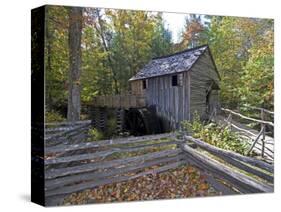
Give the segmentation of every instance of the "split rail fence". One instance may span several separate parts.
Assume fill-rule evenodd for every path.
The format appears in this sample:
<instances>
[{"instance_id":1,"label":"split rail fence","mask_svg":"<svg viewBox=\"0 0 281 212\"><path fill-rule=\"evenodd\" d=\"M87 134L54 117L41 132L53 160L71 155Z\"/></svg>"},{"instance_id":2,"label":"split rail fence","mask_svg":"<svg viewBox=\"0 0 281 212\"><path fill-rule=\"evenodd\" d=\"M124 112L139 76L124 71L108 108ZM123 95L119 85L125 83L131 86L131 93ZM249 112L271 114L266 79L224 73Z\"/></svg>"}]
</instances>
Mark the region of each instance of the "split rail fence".
<instances>
[{"instance_id":1,"label":"split rail fence","mask_svg":"<svg viewBox=\"0 0 281 212\"><path fill-rule=\"evenodd\" d=\"M189 164L196 166L207 176L207 180L215 189L223 194L269 192L273 192L273 166L265 162L220 149L188 136L171 133L133 137L121 138L110 140L90 141L87 135L87 131L91 125L87 121L83 123L59 125L59 126L47 125L47 135L45 141L45 187L46 205L50 206L63 204L64 198L70 194L108 184L130 180L139 177L150 174L155 174Z\"/></svg>"},{"instance_id":2,"label":"split rail fence","mask_svg":"<svg viewBox=\"0 0 281 212\"><path fill-rule=\"evenodd\" d=\"M251 140L251 145L248 154L252 152L254 148L261 152L261 156L264 157L265 155L271 160L273 160L274 151L273 147L274 143L273 144L274 139L270 137L270 141L266 142L266 137L267 131L266 133L267 126L273 128L274 128L274 123L270 121L265 120L265 114L267 113L270 115L274 115L274 112L261 108L255 107L251 107L247 106L251 109L258 110L260 111L260 119L252 118L235 111L228 109L222 108L220 109L228 114L228 116L226 120L225 120L230 128L234 128L234 129L244 133L245 136ZM253 131L237 125L233 120L233 116L255 123L260 124L260 130L257 134L252 132ZM265 145L271 145L270 148Z\"/></svg>"}]
</instances>

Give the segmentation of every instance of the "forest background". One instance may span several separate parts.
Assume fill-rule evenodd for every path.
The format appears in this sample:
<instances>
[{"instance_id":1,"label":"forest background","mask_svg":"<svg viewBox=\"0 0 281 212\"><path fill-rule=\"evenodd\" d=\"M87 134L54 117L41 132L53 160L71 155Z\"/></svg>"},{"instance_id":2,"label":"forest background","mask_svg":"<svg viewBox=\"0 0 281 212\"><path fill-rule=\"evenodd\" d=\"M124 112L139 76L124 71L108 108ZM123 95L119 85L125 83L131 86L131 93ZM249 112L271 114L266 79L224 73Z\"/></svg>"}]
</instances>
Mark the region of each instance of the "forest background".
<instances>
[{"instance_id":1,"label":"forest background","mask_svg":"<svg viewBox=\"0 0 281 212\"><path fill-rule=\"evenodd\" d=\"M166 26L162 12L152 12L108 9L84 8L81 13L81 75L75 83L79 85L81 92L81 104L91 102L93 97L98 95L119 94L127 93L130 89L128 81L135 73L153 58L170 54L190 48L205 44L209 45L221 77L220 98L222 105L232 108L248 105L262 107L273 110L274 104L274 24L272 19L268 19L233 17L186 14L185 22L177 44L173 42L171 30ZM46 108L48 112L64 111L61 109L66 107L69 94L69 75L70 65L69 54L70 42L69 37L71 16L68 7L56 6L51 6L47 8L47 21L45 58L46 66Z\"/></svg>"}]
</instances>

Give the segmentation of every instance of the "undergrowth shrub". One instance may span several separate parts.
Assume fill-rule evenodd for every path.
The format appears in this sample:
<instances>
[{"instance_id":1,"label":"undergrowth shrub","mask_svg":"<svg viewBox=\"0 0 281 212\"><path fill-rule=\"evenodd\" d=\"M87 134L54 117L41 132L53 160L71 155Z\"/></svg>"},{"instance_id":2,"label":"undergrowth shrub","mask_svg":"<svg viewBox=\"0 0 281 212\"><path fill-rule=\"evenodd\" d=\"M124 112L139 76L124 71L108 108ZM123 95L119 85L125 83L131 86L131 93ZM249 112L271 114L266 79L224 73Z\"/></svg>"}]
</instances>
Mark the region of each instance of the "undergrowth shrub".
<instances>
[{"instance_id":1,"label":"undergrowth shrub","mask_svg":"<svg viewBox=\"0 0 281 212\"><path fill-rule=\"evenodd\" d=\"M88 133L90 137L87 139L90 141L94 141L103 140L105 137L104 133L101 131L95 128L91 128L93 129L89 129Z\"/></svg>"},{"instance_id":2,"label":"undergrowth shrub","mask_svg":"<svg viewBox=\"0 0 281 212\"><path fill-rule=\"evenodd\" d=\"M47 111L45 114L45 122L49 123L50 121L50 123L53 122L59 122L67 120L61 115L61 114L57 112L52 110L53 111Z\"/></svg>"},{"instance_id":3,"label":"undergrowth shrub","mask_svg":"<svg viewBox=\"0 0 281 212\"><path fill-rule=\"evenodd\" d=\"M249 144L244 140L236 133L232 131L227 127L223 127L213 123L204 124L204 123L200 121L200 117L196 112L192 121L183 121L182 124L183 129L191 133L194 138L198 138L210 144L226 150L230 150L239 153L245 156L249 147Z\"/></svg>"}]
</instances>

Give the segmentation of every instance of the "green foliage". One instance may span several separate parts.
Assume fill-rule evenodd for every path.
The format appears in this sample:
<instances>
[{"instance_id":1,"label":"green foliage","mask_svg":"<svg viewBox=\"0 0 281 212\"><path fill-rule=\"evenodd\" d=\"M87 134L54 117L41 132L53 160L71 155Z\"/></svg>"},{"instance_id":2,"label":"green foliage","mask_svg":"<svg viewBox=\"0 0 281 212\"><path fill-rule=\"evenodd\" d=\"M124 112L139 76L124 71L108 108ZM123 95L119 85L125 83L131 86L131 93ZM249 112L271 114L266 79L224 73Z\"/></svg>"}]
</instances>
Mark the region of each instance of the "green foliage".
<instances>
[{"instance_id":1,"label":"green foliage","mask_svg":"<svg viewBox=\"0 0 281 212\"><path fill-rule=\"evenodd\" d=\"M69 63L68 52L68 14L66 8L59 6L54 7L52 6L47 6L46 15L47 19L46 24L46 43L45 50L46 78L45 82L46 86L46 95L47 109L51 110L53 105L61 104L66 102L67 98L67 84Z\"/></svg>"},{"instance_id":2,"label":"green foliage","mask_svg":"<svg viewBox=\"0 0 281 212\"><path fill-rule=\"evenodd\" d=\"M152 40L152 44L151 50L152 48L152 53L151 53L153 58L165 55L172 53L172 48L173 46L171 42L172 38L172 34L170 30L165 28L163 22L162 15L163 14L159 13L156 18L156 23L154 29Z\"/></svg>"},{"instance_id":3,"label":"green foliage","mask_svg":"<svg viewBox=\"0 0 281 212\"><path fill-rule=\"evenodd\" d=\"M171 32L165 29L161 13L153 13L141 11L134 11L106 9L86 8L83 14L84 18L82 38L82 67L80 83L81 83L81 98L82 102L91 102L94 96L101 95L105 95L128 92L129 88L128 80L153 57L160 56L171 53L172 49ZM46 88L47 108L52 109L53 105L62 104L66 104L68 92L68 71L69 67L68 38L68 25L69 19L66 7L56 6L48 6L47 15L46 52L45 63L46 61Z\"/></svg>"},{"instance_id":4,"label":"green foliage","mask_svg":"<svg viewBox=\"0 0 281 212\"><path fill-rule=\"evenodd\" d=\"M90 141L94 141L103 140L105 136L104 136L103 132L95 128L91 129L88 131L88 133L90 137L87 139Z\"/></svg>"},{"instance_id":5,"label":"green foliage","mask_svg":"<svg viewBox=\"0 0 281 212\"><path fill-rule=\"evenodd\" d=\"M273 67L274 63L273 44L273 20L267 19L231 17L196 15L192 14L186 16L186 22L180 43L175 45L175 50L181 50L188 47L192 47L207 43L210 47L219 72L221 77L220 88L220 92L221 100L225 106L233 108L247 103L253 106L266 107L264 108L273 109L273 96L274 92L273 85Z\"/></svg>"},{"instance_id":6,"label":"green foliage","mask_svg":"<svg viewBox=\"0 0 281 212\"><path fill-rule=\"evenodd\" d=\"M117 124L116 122L116 118L114 117L109 118L107 121L106 134L109 138L110 137L115 134Z\"/></svg>"},{"instance_id":7,"label":"green foliage","mask_svg":"<svg viewBox=\"0 0 281 212\"><path fill-rule=\"evenodd\" d=\"M108 139L119 136L116 132L116 125L117 125L116 121L116 117L114 117L115 114L109 111L108 112L107 117L106 126L104 130L100 130L96 128L90 129L88 133L90 136L89 141L94 141L99 140Z\"/></svg>"},{"instance_id":8,"label":"green foliage","mask_svg":"<svg viewBox=\"0 0 281 212\"><path fill-rule=\"evenodd\" d=\"M232 132L229 128L224 128L213 123L208 123L210 124L205 125L200 122L199 116L195 114L194 118L191 122L185 121L182 122L183 129L189 131L187 132L192 132L192 136L196 138L198 138L210 144L226 150L230 150L239 153L245 156L249 147L247 143L240 138L237 133Z\"/></svg>"},{"instance_id":9,"label":"green foliage","mask_svg":"<svg viewBox=\"0 0 281 212\"><path fill-rule=\"evenodd\" d=\"M125 93L130 89L128 80L152 58L169 54L181 50L203 44L209 44L212 54L221 77L220 88L221 102L228 107L235 107L247 103L251 105L273 109L274 93L273 73L274 57L273 49L274 43L273 20L253 18L230 17L197 15L187 15L185 27L182 34L181 41L177 44L173 44L171 40L171 32L164 25L164 21L160 12L155 13L140 11L86 8L83 14L82 52L81 95L82 102L91 102L94 96L121 93ZM69 67L68 38L68 13L66 7L58 6L47 6L46 28L47 26L46 36L45 58L46 70L46 95L47 109L52 111L54 105L66 105L68 93L68 71Z\"/></svg>"},{"instance_id":10,"label":"green foliage","mask_svg":"<svg viewBox=\"0 0 281 212\"><path fill-rule=\"evenodd\" d=\"M259 42L255 43L249 51L249 58L247 62L243 68L244 74L241 79L245 86L240 87L239 92L241 96L241 104L248 104L252 106L261 106L269 109L273 109L274 101L274 93L273 89L274 85L274 58L273 31L269 30L260 38Z\"/></svg>"},{"instance_id":11,"label":"green foliage","mask_svg":"<svg viewBox=\"0 0 281 212\"><path fill-rule=\"evenodd\" d=\"M58 122L65 121L65 119L62 115L55 111L47 111L45 114L45 122L49 123L54 122Z\"/></svg>"},{"instance_id":12,"label":"green foliage","mask_svg":"<svg viewBox=\"0 0 281 212\"><path fill-rule=\"evenodd\" d=\"M198 132L202 131L204 126L201 121L200 118L200 117L196 110L194 114L193 113L193 118L191 122L187 121L186 120L182 122L182 125L183 129L188 131L189 132Z\"/></svg>"},{"instance_id":13,"label":"green foliage","mask_svg":"<svg viewBox=\"0 0 281 212\"><path fill-rule=\"evenodd\" d=\"M263 106L269 109L273 107L273 39L273 21L268 19L229 17L222 17L212 16L210 27L205 32L208 38L207 41L210 47L218 69L221 76L221 99L224 104L230 107L235 107L247 103L258 106Z\"/></svg>"}]
</instances>

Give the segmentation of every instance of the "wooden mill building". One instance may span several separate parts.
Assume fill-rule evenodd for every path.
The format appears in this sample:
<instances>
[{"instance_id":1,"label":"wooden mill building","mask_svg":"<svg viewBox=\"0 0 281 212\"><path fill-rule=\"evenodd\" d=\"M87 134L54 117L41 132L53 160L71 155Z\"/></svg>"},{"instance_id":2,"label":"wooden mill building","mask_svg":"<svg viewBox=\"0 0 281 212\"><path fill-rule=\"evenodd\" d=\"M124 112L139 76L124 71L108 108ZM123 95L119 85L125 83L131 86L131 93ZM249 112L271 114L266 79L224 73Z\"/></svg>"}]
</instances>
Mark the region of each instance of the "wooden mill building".
<instances>
[{"instance_id":1,"label":"wooden mill building","mask_svg":"<svg viewBox=\"0 0 281 212\"><path fill-rule=\"evenodd\" d=\"M208 118L219 105L219 85L220 77L218 72L209 47L206 45L194 48L185 50L174 54L156 58L153 59L146 65L134 76L129 80L131 87L130 93L125 95L101 96L94 98L94 106L101 111L111 109L117 110L116 117L120 117L118 123L122 123L125 119L131 129L136 132L142 128L144 132L153 134L160 131L153 128L157 125L155 119L159 119L162 131L178 128L182 120L191 120L196 111L203 119ZM104 115L95 115L95 117L103 117L96 119L97 124L101 120L102 126L105 126L104 121ZM119 124L120 128L124 124ZM126 115L120 115L120 112Z\"/></svg>"},{"instance_id":2,"label":"wooden mill building","mask_svg":"<svg viewBox=\"0 0 281 212\"><path fill-rule=\"evenodd\" d=\"M207 118L219 105L219 84L220 78L208 44L190 49L170 55L165 56L153 59L134 76L129 80L131 84L131 91L133 95L144 96L147 107L155 107L157 115L163 119L168 121L173 128L178 127L181 121L191 119L195 111L203 118Z\"/></svg>"}]
</instances>

